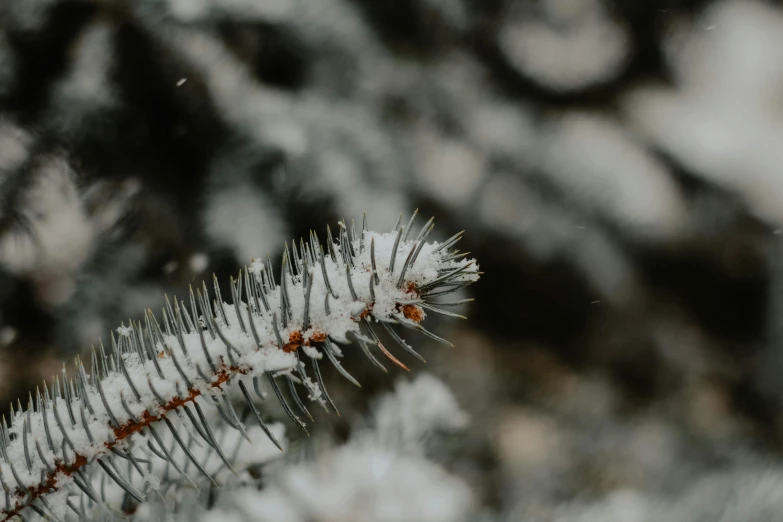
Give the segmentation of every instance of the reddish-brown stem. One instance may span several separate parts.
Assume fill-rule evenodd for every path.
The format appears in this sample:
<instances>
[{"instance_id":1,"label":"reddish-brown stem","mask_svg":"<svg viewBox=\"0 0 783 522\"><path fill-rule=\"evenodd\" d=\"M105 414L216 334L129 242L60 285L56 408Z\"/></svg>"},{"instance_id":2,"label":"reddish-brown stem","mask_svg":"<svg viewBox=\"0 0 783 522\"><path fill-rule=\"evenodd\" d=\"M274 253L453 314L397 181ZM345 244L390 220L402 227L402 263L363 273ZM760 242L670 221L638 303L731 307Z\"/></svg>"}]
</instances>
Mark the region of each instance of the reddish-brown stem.
<instances>
[{"instance_id":1,"label":"reddish-brown stem","mask_svg":"<svg viewBox=\"0 0 783 522\"><path fill-rule=\"evenodd\" d=\"M46 475L46 482L37 486L28 488L28 493L18 487L14 495L17 499L21 500L27 497L27 502L10 511L6 510L1 512L7 520L16 515L43 494L57 490L57 475L64 474L70 476L88 463L88 459L84 456L77 454L73 462L67 464L61 461L56 461L54 469ZM153 416L147 409L141 415L141 420L137 421L132 420L122 426L113 429L114 437L113 441L104 442L104 446L109 450L131 435L140 431L145 427L161 419L166 413L193 401L201 394L201 390L190 388L185 398L178 397L161 406L162 413ZM228 381L233 373L246 373L237 367L223 367L218 372L215 379L211 384L211 388L219 387Z\"/></svg>"}]
</instances>

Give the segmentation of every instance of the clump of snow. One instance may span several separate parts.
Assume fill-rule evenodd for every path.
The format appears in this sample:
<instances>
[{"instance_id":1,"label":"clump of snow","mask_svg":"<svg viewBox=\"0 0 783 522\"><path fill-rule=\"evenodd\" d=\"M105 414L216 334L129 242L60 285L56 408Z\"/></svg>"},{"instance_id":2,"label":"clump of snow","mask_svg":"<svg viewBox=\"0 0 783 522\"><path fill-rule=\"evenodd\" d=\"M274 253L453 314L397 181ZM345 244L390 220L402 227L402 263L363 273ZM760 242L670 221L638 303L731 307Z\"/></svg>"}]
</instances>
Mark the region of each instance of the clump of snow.
<instances>
[{"instance_id":1,"label":"clump of snow","mask_svg":"<svg viewBox=\"0 0 783 522\"><path fill-rule=\"evenodd\" d=\"M319 359L323 358L323 354L319 351L313 347L305 345L301 348L307 356L312 359Z\"/></svg>"},{"instance_id":2,"label":"clump of snow","mask_svg":"<svg viewBox=\"0 0 783 522\"><path fill-rule=\"evenodd\" d=\"M519 16L523 13L510 13L499 33L499 46L509 62L523 74L545 86L562 91L578 90L611 79L621 71L629 56L630 39L626 29L611 20L601 0L544 0L538 18Z\"/></svg>"},{"instance_id":3,"label":"clump of snow","mask_svg":"<svg viewBox=\"0 0 783 522\"><path fill-rule=\"evenodd\" d=\"M257 258L252 261L248 267L249 272L256 276L256 279L259 280L261 275L265 269L265 265L260 258Z\"/></svg>"},{"instance_id":4,"label":"clump of snow","mask_svg":"<svg viewBox=\"0 0 783 522\"><path fill-rule=\"evenodd\" d=\"M116 331L120 336L125 337L130 337L131 334L133 330L132 327L128 326L121 326L116 329Z\"/></svg>"},{"instance_id":5,"label":"clump of snow","mask_svg":"<svg viewBox=\"0 0 783 522\"><path fill-rule=\"evenodd\" d=\"M170 260L163 265L163 271L166 275L170 275L174 272L176 271L179 266L179 263L175 260Z\"/></svg>"},{"instance_id":6,"label":"clump of snow","mask_svg":"<svg viewBox=\"0 0 783 522\"><path fill-rule=\"evenodd\" d=\"M393 393L383 398L374 414L376 423L371 429L361 432L344 446L326 452L314 461L285 466L269 482L269 486L260 492L244 490L227 496L224 505L235 505L239 513L253 513L254 520L274 522L303 522L307 521L386 522L409 520L424 522L453 522L466 519L472 504L472 495L466 484L423 456L420 445L415 444L421 437L441 428L456 429L464 424L466 417L445 385L431 375L424 375L411 382L399 381ZM413 439L402 445L388 440L386 430L391 430Z\"/></svg>"},{"instance_id":7,"label":"clump of snow","mask_svg":"<svg viewBox=\"0 0 783 522\"><path fill-rule=\"evenodd\" d=\"M418 180L422 189L451 205L456 206L468 204L479 188L483 180L486 167L483 156L475 149L457 140L443 137L428 129L418 133L417 150L421 156L420 161L421 167L418 171Z\"/></svg>"},{"instance_id":8,"label":"clump of snow","mask_svg":"<svg viewBox=\"0 0 783 522\"><path fill-rule=\"evenodd\" d=\"M0 347L4 347L9 345L16 339L17 335L17 331L12 327L8 326L4 326L0 328Z\"/></svg>"},{"instance_id":9,"label":"clump of snow","mask_svg":"<svg viewBox=\"0 0 783 522\"><path fill-rule=\"evenodd\" d=\"M75 181L75 173L63 157L54 156L45 159L35 171L29 174L32 180L18 204L28 223L30 233L9 233L0 237L0 263L13 274L24 274L36 280L41 299L48 304L60 304L72 294L74 284L73 276L91 252L96 232L84 206Z\"/></svg>"},{"instance_id":10,"label":"clump of snow","mask_svg":"<svg viewBox=\"0 0 783 522\"><path fill-rule=\"evenodd\" d=\"M51 122L58 131L75 135L82 134L110 122L103 119L106 111L117 106L119 102L110 84L111 67L113 62L114 26L106 19L102 19L89 26L79 39L74 50L74 58L64 80L57 84L50 100L52 112Z\"/></svg>"},{"instance_id":11,"label":"clump of snow","mask_svg":"<svg viewBox=\"0 0 783 522\"><path fill-rule=\"evenodd\" d=\"M293 520L339 520L348 522L417 520L422 522L459 521L470 505L470 491L466 485L437 466L423 459L402 455L381 447L353 445L320 458L316 465L297 466L289 468L274 487L259 493L258 503L262 505L287 504L288 509L295 508L300 513ZM276 513L264 509L259 515L259 521L280 521ZM283 499L287 494L294 498Z\"/></svg>"},{"instance_id":12,"label":"clump of snow","mask_svg":"<svg viewBox=\"0 0 783 522\"><path fill-rule=\"evenodd\" d=\"M675 88L647 85L634 90L625 98L624 104L631 121L652 142L696 175L738 194L757 216L775 225L783 224L783 214L779 203L783 197L783 176L780 169L783 157L777 144L783 136L779 105L779 94L783 81L783 13L768 3L752 0L724 0L711 5L694 23L681 22L674 30L666 46L669 63L674 71L676 82Z\"/></svg>"},{"instance_id":13,"label":"clump of snow","mask_svg":"<svg viewBox=\"0 0 783 522\"><path fill-rule=\"evenodd\" d=\"M192 272L196 274L202 273L207 267L209 263L209 259L207 255L203 253L195 253L190 257L189 262L189 267Z\"/></svg>"},{"instance_id":14,"label":"clump of snow","mask_svg":"<svg viewBox=\"0 0 783 522\"><path fill-rule=\"evenodd\" d=\"M412 381L400 380L395 385L394 394L385 395L379 402L374 411L374 431L378 443L392 447L395 442L408 449L420 447L423 437L430 433L440 431L457 431L466 427L469 421L468 415L460 407L451 391L444 383L432 375L424 373Z\"/></svg>"},{"instance_id":15,"label":"clump of snow","mask_svg":"<svg viewBox=\"0 0 783 522\"><path fill-rule=\"evenodd\" d=\"M205 230L215 244L231 248L238 259L248 259L276 248L283 242L286 227L280 213L261 190L248 183L231 184L226 188L222 182L211 191L204 210ZM219 175L214 179L221 180Z\"/></svg>"},{"instance_id":16,"label":"clump of snow","mask_svg":"<svg viewBox=\"0 0 783 522\"><path fill-rule=\"evenodd\" d=\"M32 144L32 136L28 133L8 120L0 119L0 175L0 179L4 179L7 174L19 168L29 158L29 149Z\"/></svg>"},{"instance_id":17,"label":"clump of snow","mask_svg":"<svg viewBox=\"0 0 783 522\"><path fill-rule=\"evenodd\" d=\"M578 201L583 207L602 214L625 228L635 236L648 239L668 238L674 236L683 226L686 220L686 204L668 170L624 129L616 122L596 114L572 112L551 120L542 130L538 165L551 181L562 187L570 198Z\"/></svg>"},{"instance_id":18,"label":"clump of snow","mask_svg":"<svg viewBox=\"0 0 783 522\"><path fill-rule=\"evenodd\" d=\"M262 2L251 0L145 0L140 4L150 9L154 7L163 7L166 13L178 22L187 23L193 23L213 19L259 20L269 22L274 22L286 19L292 10L291 2L287 0L270 0Z\"/></svg>"}]
</instances>

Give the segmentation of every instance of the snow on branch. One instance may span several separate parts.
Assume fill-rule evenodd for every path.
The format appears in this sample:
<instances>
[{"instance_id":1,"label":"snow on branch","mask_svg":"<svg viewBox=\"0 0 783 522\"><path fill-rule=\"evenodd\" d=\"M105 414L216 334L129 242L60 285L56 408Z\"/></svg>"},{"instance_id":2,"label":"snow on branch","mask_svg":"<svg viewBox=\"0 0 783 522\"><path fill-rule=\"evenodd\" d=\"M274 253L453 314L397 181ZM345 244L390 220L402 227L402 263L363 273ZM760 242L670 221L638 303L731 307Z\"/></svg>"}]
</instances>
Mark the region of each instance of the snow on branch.
<instances>
[{"instance_id":1,"label":"snow on branch","mask_svg":"<svg viewBox=\"0 0 783 522\"><path fill-rule=\"evenodd\" d=\"M100 505L102 501L83 473L86 466L96 464L131 497L141 502L145 496L131 476L134 469L144 476L133 444L145 438L151 454L169 462L186 481L185 471L170 454L177 448L162 441L169 433L197 469L212 481L212 477L190 450L177 426L186 426L232 470L231 461L222 449L201 406L214 406L224 423L248 437L246 427L226 396L222 385L235 381L260 428L278 448L282 447L251 400L250 382L260 396L260 379L266 379L294 424L307 431L297 412L312 419L296 388L303 386L310 400L336 409L323 384L319 363L325 356L350 382L359 383L338 363L343 354L337 344L350 344L349 334L375 366L387 371L374 349L398 366L407 369L383 344L372 326L381 326L407 353L424 360L391 326L401 325L444 343L451 344L420 325L428 313L461 317L442 307L459 303L438 303L432 300L458 290L478 280L479 274L476 262L453 250L462 232L441 243L427 241L434 227L432 218L415 234L411 233L416 213L404 227L401 219L390 234L368 231L365 220L359 233L341 221L334 237L329 227L325 244L312 232L309 241L285 247L279 279L274 276L270 261L256 260L230 280L231 304L224 302L217 279L213 277L212 294L205 283L190 292L187 300L167 299L160 320L148 309L143 320L118 327L108 347L93 348L90 373L77 357L75 373L58 376L29 398L26 410L19 406L0 427L0 521L12 517L27 508L48 517L57 498L70 509L77 510L67 497L69 491ZM296 409L287 403L280 388L281 383L290 389ZM129 462L127 474L117 466L115 456ZM168 420L172 411L180 419L181 425ZM305 361L311 366L311 379Z\"/></svg>"}]
</instances>

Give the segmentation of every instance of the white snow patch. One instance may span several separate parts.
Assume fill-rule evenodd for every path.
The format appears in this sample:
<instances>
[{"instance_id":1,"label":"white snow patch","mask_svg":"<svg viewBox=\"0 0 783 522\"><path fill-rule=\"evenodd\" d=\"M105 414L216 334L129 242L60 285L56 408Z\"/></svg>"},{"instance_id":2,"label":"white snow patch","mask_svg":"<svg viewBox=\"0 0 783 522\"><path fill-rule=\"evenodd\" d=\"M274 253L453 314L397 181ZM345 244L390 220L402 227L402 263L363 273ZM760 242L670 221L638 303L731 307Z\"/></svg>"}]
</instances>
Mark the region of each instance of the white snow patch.
<instances>
[{"instance_id":1,"label":"white snow patch","mask_svg":"<svg viewBox=\"0 0 783 522\"><path fill-rule=\"evenodd\" d=\"M581 112L572 112L553 119L543 128L538 165L548 178L564 189L570 198L579 202L583 208L605 215L634 235L646 239L660 239L675 236L687 220L686 204L668 170L624 129L617 123L607 117Z\"/></svg>"},{"instance_id":2,"label":"white snow patch","mask_svg":"<svg viewBox=\"0 0 783 522\"><path fill-rule=\"evenodd\" d=\"M506 16L506 22L501 28L499 36L499 46L513 66L523 74L548 87L563 91L577 90L611 79L621 71L628 59L630 40L627 31L609 18L601 0L544 0L540 18L530 17L528 12L513 12Z\"/></svg>"},{"instance_id":3,"label":"white snow patch","mask_svg":"<svg viewBox=\"0 0 783 522\"><path fill-rule=\"evenodd\" d=\"M464 518L472 504L472 495L465 483L428 460L421 454L420 438L437 429L459 429L467 417L444 384L431 376L424 375L411 382L399 381L394 393L384 397L374 415L377 424L371 429L362 432L344 446L326 452L314 461L286 466L271 480L268 487L252 496L241 495L240 510L253 513L262 522L303 522L311 519L356 522L387 522L409 520L421 522L453 522ZM386 429L413 438L400 445L400 439L388 440Z\"/></svg>"},{"instance_id":4,"label":"white snow patch","mask_svg":"<svg viewBox=\"0 0 783 522\"><path fill-rule=\"evenodd\" d=\"M240 261L247 261L258 255L273 251L284 241L286 226L277 209L273 207L267 196L262 192L248 183L240 182L224 188L217 188L209 195L204 212L204 217L206 232L217 245L230 247Z\"/></svg>"},{"instance_id":5,"label":"white snow patch","mask_svg":"<svg viewBox=\"0 0 783 522\"><path fill-rule=\"evenodd\" d=\"M783 85L783 11L769 4L751 0L725 0L714 4L692 25L682 22L667 44L669 62L675 72L677 89L649 85L636 89L625 98L625 108L633 123L656 145L697 175L739 195L756 215L776 226L783 223L783 211L780 202L783 198L783 153L777 144L783 139L783 126L780 115L779 93ZM703 31L705 25L716 25L719 30Z\"/></svg>"}]
</instances>

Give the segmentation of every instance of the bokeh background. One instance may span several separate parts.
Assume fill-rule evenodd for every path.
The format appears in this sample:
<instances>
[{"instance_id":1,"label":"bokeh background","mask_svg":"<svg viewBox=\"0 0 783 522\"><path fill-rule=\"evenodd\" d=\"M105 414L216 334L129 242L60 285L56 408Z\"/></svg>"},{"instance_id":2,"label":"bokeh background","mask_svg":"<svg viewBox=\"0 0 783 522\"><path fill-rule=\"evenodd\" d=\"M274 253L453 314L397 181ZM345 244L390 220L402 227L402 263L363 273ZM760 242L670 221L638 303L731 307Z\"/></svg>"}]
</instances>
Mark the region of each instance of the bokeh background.
<instances>
[{"instance_id":1,"label":"bokeh background","mask_svg":"<svg viewBox=\"0 0 783 522\"><path fill-rule=\"evenodd\" d=\"M15 400L146 307L160 311L165 293L184 296L188 285L217 273L224 281L255 256L279 258L284 242L365 213L372 229L391 230L400 212L435 216L440 240L465 228L462 248L473 252L486 275L462 297L474 297L465 322L440 321L432 328L456 343L453 349L417 340L431 372L448 383L473 420L465 432L436 448L437 460L476 494L470 520L647 520L652 512L666 520L773 520L783 507L783 31L783 7L767 1L589 0L0 0L0 400ZM352 390L331 370L326 377L344 415L318 422L339 441L378 393L389 390L401 371L383 376L358 357L345 364L365 385Z\"/></svg>"}]
</instances>

